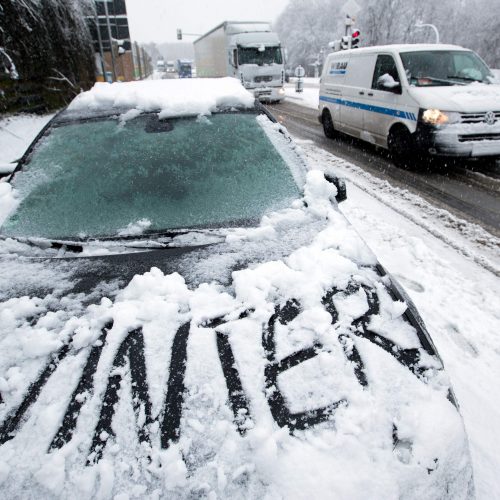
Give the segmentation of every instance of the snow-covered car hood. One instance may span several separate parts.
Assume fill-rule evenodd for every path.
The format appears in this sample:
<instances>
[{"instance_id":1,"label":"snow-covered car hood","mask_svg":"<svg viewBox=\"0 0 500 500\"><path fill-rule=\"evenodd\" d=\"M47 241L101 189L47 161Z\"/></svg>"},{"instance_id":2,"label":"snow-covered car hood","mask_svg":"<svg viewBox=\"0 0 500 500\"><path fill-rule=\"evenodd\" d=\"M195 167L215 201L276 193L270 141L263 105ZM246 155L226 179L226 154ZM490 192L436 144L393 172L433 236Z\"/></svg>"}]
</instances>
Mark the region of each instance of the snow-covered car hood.
<instances>
[{"instance_id":1,"label":"snow-covered car hood","mask_svg":"<svg viewBox=\"0 0 500 500\"><path fill-rule=\"evenodd\" d=\"M434 109L434 108L446 111L453 111L466 113L496 111L500 110L500 85L496 84L473 83L468 85L461 85L437 87L409 87L408 92L417 102L419 106L423 108Z\"/></svg>"},{"instance_id":2,"label":"snow-covered car hood","mask_svg":"<svg viewBox=\"0 0 500 500\"><path fill-rule=\"evenodd\" d=\"M97 299L88 304L88 294L58 295L56 291L36 296L17 293L0 305L0 493L5 499L28 494L38 498L110 498L120 495L136 498L248 498L364 498L368 490L373 498L467 498L473 495L472 474L466 436L443 366L416 313L333 202L335 189L318 169L307 174L303 203L264 217L259 227L239 230L226 237L225 246L208 246L200 260L199 248L179 257L177 270L153 268L107 291L105 282L95 285ZM92 265L89 259L56 271L63 291L75 265ZM50 280L51 263L28 261L46 271L44 280ZM15 270L14 255L8 250L2 259Z\"/></svg>"}]
</instances>

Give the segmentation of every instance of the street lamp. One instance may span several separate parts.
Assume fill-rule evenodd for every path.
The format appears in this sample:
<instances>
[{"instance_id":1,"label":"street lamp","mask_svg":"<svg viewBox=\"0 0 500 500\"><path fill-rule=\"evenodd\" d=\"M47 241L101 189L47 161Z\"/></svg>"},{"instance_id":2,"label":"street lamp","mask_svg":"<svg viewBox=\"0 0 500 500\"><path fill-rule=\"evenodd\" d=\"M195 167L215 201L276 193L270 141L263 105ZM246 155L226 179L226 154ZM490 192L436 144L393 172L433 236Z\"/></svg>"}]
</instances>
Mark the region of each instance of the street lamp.
<instances>
[{"instance_id":1,"label":"street lamp","mask_svg":"<svg viewBox=\"0 0 500 500\"><path fill-rule=\"evenodd\" d=\"M430 27L431 28L434 30L436 37L436 42L434 42L438 44L440 43L440 39L439 32L437 28L434 24L426 24L419 22L415 24L415 27L420 28Z\"/></svg>"}]
</instances>

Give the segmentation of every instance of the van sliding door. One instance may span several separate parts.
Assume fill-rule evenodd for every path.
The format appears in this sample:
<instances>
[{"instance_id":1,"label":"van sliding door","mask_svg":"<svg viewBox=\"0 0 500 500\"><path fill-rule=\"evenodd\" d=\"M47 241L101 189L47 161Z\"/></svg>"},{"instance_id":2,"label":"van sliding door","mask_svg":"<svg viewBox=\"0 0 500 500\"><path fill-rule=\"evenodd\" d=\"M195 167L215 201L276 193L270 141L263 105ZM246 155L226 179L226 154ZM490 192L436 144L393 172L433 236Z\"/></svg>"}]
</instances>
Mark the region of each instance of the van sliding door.
<instances>
[{"instance_id":1,"label":"van sliding door","mask_svg":"<svg viewBox=\"0 0 500 500\"><path fill-rule=\"evenodd\" d=\"M366 105L367 94L370 90L373 71L375 64L375 55L371 54L360 54L352 53L347 68L345 82L343 89L341 115L342 129L347 133L356 137L363 137L364 121L364 109Z\"/></svg>"}]
</instances>

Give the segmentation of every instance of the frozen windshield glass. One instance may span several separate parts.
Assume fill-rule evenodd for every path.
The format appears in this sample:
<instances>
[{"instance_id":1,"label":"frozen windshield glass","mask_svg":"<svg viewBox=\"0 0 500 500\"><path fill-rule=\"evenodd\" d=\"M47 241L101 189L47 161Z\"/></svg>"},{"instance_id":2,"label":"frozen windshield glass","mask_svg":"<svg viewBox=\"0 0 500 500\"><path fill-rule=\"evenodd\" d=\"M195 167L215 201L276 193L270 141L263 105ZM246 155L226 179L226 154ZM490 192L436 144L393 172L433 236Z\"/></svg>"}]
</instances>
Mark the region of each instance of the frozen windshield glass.
<instances>
[{"instance_id":1,"label":"frozen windshield glass","mask_svg":"<svg viewBox=\"0 0 500 500\"><path fill-rule=\"evenodd\" d=\"M280 47L276 46L272 47L265 47L264 51L256 47L238 47L238 62L240 65L245 64L255 64L260 66L266 64L282 64L282 56Z\"/></svg>"},{"instance_id":2,"label":"frozen windshield glass","mask_svg":"<svg viewBox=\"0 0 500 500\"><path fill-rule=\"evenodd\" d=\"M113 236L146 230L150 232L191 227L217 227L258 220L268 210L283 208L299 195L299 190L288 167L263 130L255 114L220 113L209 117L174 119L159 122L157 115L143 115L122 125L115 119L75 123L54 128L36 149L29 162L14 178L12 183L22 200L18 208L5 223L1 230L4 235L18 237L36 236L54 239Z\"/></svg>"},{"instance_id":3,"label":"frozen windshield glass","mask_svg":"<svg viewBox=\"0 0 500 500\"><path fill-rule=\"evenodd\" d=\"M419 86L431 86L462 85L470 83L475 81L479 82L490 83L491 73L488 68L477 55L469 51L420 51L416 52L408 52L400 53L401 59L410 85Z\"/></svg>"}]
</instances>

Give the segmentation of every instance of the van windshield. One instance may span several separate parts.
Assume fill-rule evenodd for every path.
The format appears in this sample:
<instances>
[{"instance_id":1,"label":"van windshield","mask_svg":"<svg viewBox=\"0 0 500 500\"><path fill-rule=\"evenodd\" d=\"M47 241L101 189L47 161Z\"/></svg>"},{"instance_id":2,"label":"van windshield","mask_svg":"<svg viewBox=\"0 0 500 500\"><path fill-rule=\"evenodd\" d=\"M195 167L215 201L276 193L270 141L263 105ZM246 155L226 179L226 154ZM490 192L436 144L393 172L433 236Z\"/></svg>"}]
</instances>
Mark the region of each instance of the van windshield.
<instances>
[{"instance_id":1,"label":"van windshield","mask_svg":"<svg viewBox=\"0 0 500 500\"><path fill-rule=\"evenodd\" d=\"M244 47L238 46L238 62L240 65L247 64L255 64L261 66L267 64L282 64L282 54L279 46L273 46L265 47L263 51L257 47Z\"/></svg>"},{"instance_id":2,"label":"van windshield","mask_svg":"<svg viewBox=\"0 0 500 500\"><path fill-rule=\"evenodd\" d=\"M428 50L430 51L406 52L400 53L401 58L409 84L417 87L433 86L465 85L474 82L491 83L493 76L488 68L476 54L470 51L456 51Z\"/></svg>"}]
</instances>

